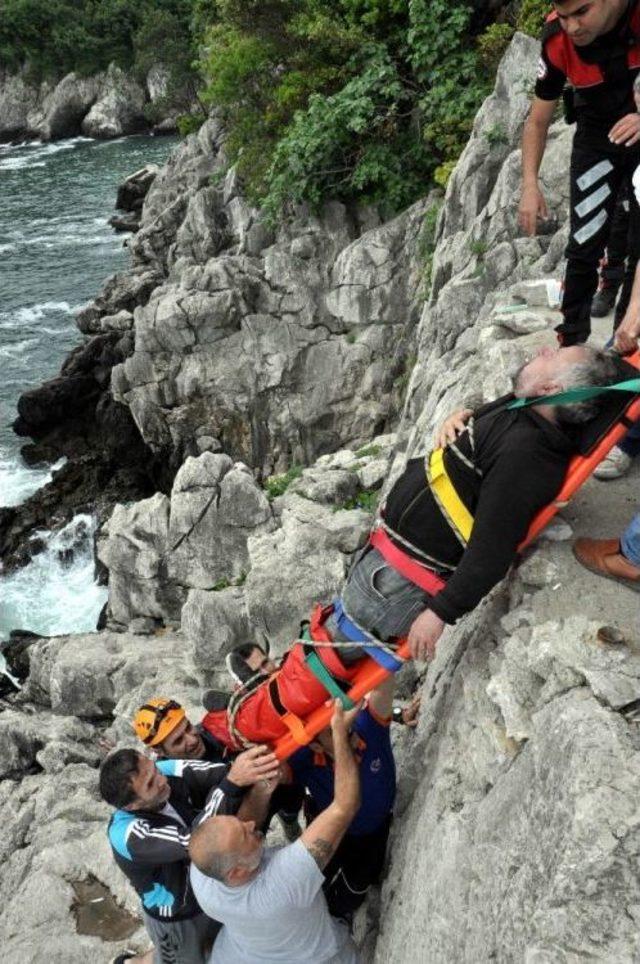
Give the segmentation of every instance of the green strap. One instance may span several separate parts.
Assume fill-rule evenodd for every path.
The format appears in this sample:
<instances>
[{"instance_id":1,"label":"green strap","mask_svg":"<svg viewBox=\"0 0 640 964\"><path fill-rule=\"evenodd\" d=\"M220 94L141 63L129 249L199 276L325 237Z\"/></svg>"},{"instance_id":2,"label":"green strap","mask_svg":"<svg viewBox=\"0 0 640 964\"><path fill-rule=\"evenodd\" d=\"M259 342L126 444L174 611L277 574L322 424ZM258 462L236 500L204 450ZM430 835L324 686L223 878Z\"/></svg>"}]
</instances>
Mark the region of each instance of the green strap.
<instances>
[{"instance_id":1,"label":"green strap","mask_svg":"<svg viewBox=\"0 0 640 964\"><path fill-rule=\"evenodd\" d=\"M517 399L506 406L507 409L518 409L533 405L549 405L576 402L586 400L613 391L627 392L640 394L640 377L605 386L590 386L578 387L558 394L538 397Z\"/></svg>"},{"instance_id":2,"label":"green strap","mask_svg":"<svg viewBox=\"0 0 640 964\"><path fill-rule=\"evenodd\" d=\"M305 656L305 661L311 671L331 696L335 699L340 699L343 707L346 710L352 709L356 705L350 698L337 684L329 672L320 660L316 653L313 652Z\"/></svg>"}]
</instances>

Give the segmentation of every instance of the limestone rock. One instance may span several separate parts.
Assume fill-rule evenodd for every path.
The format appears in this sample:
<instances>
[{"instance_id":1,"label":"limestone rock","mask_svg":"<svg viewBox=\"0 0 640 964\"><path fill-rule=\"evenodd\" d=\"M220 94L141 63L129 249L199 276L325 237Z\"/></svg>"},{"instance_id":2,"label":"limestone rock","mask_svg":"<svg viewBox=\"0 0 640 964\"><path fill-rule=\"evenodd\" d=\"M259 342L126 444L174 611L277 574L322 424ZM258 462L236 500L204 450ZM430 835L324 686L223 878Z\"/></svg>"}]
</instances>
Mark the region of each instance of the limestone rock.
<instances>
[{"instance_id":1,"label":"limestone rock","mask_svg":"<svg viewBox=\"0 0 640 964\"><path fill-rule=\"evenodd\" d=\"M221 579L231 579L243 576L248 568L247 538L251 535L269 528L271 513L268 501L244 465L234 465L228 457L206 452L198 458L188 458L176 476L172 493L169 539L168 573L176 582L196 588L211 589Z\"/></svg>"},{"instance_id":2,"label":"limestone rock","mask_svg":"<svg viewBox=\"0 0 640 964\"><path fill-rule=\"evenodd\" d=\"M132 357L112 371L112 394L129 406L144 437L155 453L170 450L179 461L198 450L192 441L203 433L218 440L226 452L267 474L288 468L292 462L309 463L347 438L359 444L387 426L399 403L398 381L402 378L417 316L416 290L419 273L417 245L424 203L385 224L375 224L362 234L361 223L341 205L329 204L316 218L303 210L272 237L240 195L231 177L215 189L206 182L224 152L220 133L212 120L174 156L183 179L159 175L145 200L141 228L131 245L135 263L154 264L169 275L166 282L135 315L135 349ZM293 242L301 238L316 251L314 259L300 257ZM204 138L209 148L206 156L200 147ZM235 358L232 372L226 359Z\"/></svg>"},{"instance_id":3,"label":"limestone rock","mask_svg":"<svg viewBox=\"0 0 640 964\"><path fill-rule=\"evenodd\" d=\"M82 121L82 133L87 136L101 138L113 138L144 131L148 126L143 110L146 98L145 92L142 87L115 64L110 64L102 84L99 96Z\"/></svg>"},{"instance_id":4,"label":"limestone rock","mask_svg":"<svg viewBox=\"0 0 640 964\"><path fill-rule=\"evenodd\" d=\"M75 136L80 132L82 121L98 97L101 85L101 76L83 78L71 73L64 77L49 94L45 96L40 107L35 109L29 116L29 123L43 140L54 140Z\"/></svg>"},{"instance_id":5,"label":"limestone rock","mask_svg":"<svg viewBox=\"0 0 640 964\"><path fill-rule=\"evenodd\" d=\"M185 594L181 588L171 584L167 574L165 558L168 550L170 499L158 493L150 499L141 501L129 507L117 504L107 526L99 538L97 556L109 571L109 609L111 616L116 622L125 625L138 616L161 620L178 618Z\"/></svg>"},{"instance_id":6,"label":"limestone rock","mask_svg":"<svg viewBox=\"0 0 640 964\"><path fill-rule=\"evenodd\" d=\"M141 169L126 177L118 187L115 207L120 210L129 212L140 211L143 205L144 199L157 175L159 170L158 164L147 164Z\"/></svg>"},{"instance_id":7,"label":"limestone rock","mask_svg":"<svg viewBox=\"0 0 640 964\"><path fill-rule=\"evenodd\" d=\"M56 712L64 712L85 719L109 718L119 699L142 682L151 687L153 678L162 670L172 666L186 648L184 639L168 633L154 637L152 649L153 659L149 659L150 643L145 637L116 633L95 633L95 634L55 637L36 645L31 657L31 668L25 694L31 700L49 707Z\"/></svg>"},{"instance_id":8,"label":"limestone rock","mask_svg":"<svg viewBox=\"0 0 640 964\"><path fill-rule=\"evenodd\" d=\"M243 591L238 588L231 587L218 591L210 591L195 589L190 591L182 613L181 626L184 633L191 641L193 648L192 652L194 663L206 676L210 676L221 659L235 646L250 641L252 634L244 603Z\"/></svg>"},{"instance_id":9,"label":"limestone rock","mask_svg":"<svg viewBox=\"0 0 640 964\"><path fill-rule=\"evenodd\" d=\"M12 75L4 71L0 71L0 142L9 142L34 135L28 120L29 116L36 108L41 94L39 89L28 82L25 71Z\"/></svg>"},{"instance_id":10,"label":"limestone rock","mask_svg":"<svg viewBox=\"0 0 640 964\"><path fill-rule=\"evenodd\" d=\"M271 534L252 536L249 541L250 570L244 587L249 618L253 626L261 629L281 653L298 635L300 620L307 619L315 602L327 603L339 588L345 576L351 554L363 544L370 527L371 516L362 510L337 511L288 493L283 500L281 527Z\"/></svg>"},{"instance_id":11,"label":"limestone rock","mask_svg":"<svg viewBox=\"0 0 640 964\"><path fill-rule=\"evenodd\" d=\"M99 539L98 557L109 571L109 616L117 625L126 626L139 616L171 624L179 623L181 610L190 588L212 589L244 577L249 563L247 540L251 534L269 530L272 525L271 509L266 498L245 466L233 463L228 456L206 452L197 458L187 459L175 478L171 498L159 494L128 507L118 505Z\"/></svg>"},{"instance_id":12,"label":"limestone rock","mask_svg":"<svg viewBox=\"0 0 640 964\"><path fill-rule=\"evenodd\" d=\"M137 913L138 900L112 861L105 831L110 809L97 799L96 770L84 764L68 764L59 774L27 777L19 785L5 779L0 790L5 820L2 844L3 873L0 882L0 930L3 936L3 960L14 964L68 961L77 964L90 959L104 964L127 946L143 951L149 942L132 913ZM102 892L113 902L111 927L123 926L130 936L114 941L108 927L94 936L77 933L76 911L79 902L77 885L91 880L104 888Z\"/></svg>"}]
</instances>

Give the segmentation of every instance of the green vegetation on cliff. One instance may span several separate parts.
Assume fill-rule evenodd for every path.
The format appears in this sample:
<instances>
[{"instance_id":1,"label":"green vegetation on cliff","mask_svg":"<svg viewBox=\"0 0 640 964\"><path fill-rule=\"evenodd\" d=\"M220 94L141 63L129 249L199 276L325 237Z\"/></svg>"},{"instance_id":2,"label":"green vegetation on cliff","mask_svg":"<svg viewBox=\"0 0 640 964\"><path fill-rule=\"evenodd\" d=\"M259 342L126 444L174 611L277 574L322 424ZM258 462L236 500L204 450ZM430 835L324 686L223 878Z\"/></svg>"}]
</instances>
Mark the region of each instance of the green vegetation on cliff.
<instances>
[{"instance_id":1,"label":"green vegetation on cliff","mask_svg":"<svg viewBox=\"0 0 640 964\"><path fill-rule=\"evenodd\" d=\"M478 108L492 86L497 63L519 22L490 23L489 5L457 0L207 0L200 0L198 19L204 38L200 69L206 79L205 100L222 110L229 133L228 152L246 181L251 196L274 214L288 201L308 201L315 205L327 197L384 202L390 210L399 209L423 195L433 181L443 184L468 138ZM523 0L519 7L529 26L545 12L539 0Z\"/></svg>"},{"instance_id":2,"label":"green vegetation on cliff","mask_svg":"<svg viewBox=\"0 0 640 964\"><path fill-rule=\"evenodd\" d=\"M221 111L229 134L227 145L230 162L237 164L251 197L274 216L290 201L309 201L313 206L328 198L382 202L393 212L424 195L433 183L444 184L469 136L477 109L492 86L497 64L516 27L537 35L549 4L544 0L489 3L476 0L3 0L0 27L0 68L15 70L25 65L33 77L58 77L71 70L90 75L113 62L142 74L159 61L170 69L172 90L189 90L193 103L198 75L203 102ZM184 118L183 131L194 129L205 117L204 111Z\"/></svg>"}]
</instances>

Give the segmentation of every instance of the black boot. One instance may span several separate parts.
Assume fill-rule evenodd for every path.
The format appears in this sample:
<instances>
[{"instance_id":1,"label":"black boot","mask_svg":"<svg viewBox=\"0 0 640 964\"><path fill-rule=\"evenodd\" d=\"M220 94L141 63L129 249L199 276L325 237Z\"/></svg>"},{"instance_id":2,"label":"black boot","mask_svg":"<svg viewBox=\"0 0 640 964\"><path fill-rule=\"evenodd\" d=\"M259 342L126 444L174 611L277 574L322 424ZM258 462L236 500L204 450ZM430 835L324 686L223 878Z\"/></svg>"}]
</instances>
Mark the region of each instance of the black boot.
<instances>
[{"instance_id":1,"label":"black boot","mask_svg":"<svg viewBox=\"0 0 640 964\"><path fill-rule=\"evenodd\" d=\"M618 292L618 286L612 285L599 288L592 301L591 310L591 316L596 318L605 317L613 308L615 304Z\"/></svg>"}]
</instances>

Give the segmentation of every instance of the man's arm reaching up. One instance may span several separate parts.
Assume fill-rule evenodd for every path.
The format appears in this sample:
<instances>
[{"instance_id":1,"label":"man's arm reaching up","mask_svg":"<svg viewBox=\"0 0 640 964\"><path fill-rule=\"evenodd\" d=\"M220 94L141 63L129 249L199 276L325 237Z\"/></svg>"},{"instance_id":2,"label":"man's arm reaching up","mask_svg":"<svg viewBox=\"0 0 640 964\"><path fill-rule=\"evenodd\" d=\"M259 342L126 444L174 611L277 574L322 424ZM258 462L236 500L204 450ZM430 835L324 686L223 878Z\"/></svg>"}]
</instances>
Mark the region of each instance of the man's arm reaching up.
<instances>
[{"instance_id":1,"label":"man's arm reaching up","mask_svg":"<svg viewBox=\"0 0 640 964\"><path fill-rule=\"evenodd\" d=\"M334 748L334 798L331 804L313 820L300 839L321 870L328 864L360 806L360 784L359 771L350 746L348 729L340 701L336 700L331 725Z\"/></svg>"}]
</instances>

